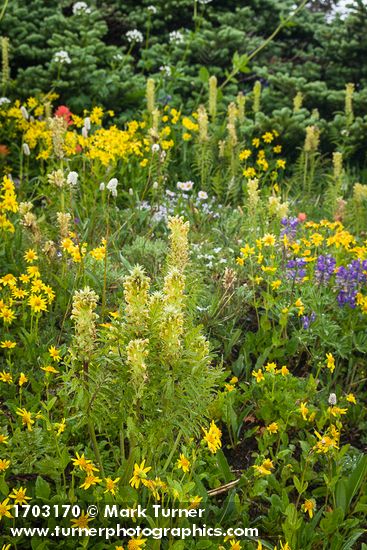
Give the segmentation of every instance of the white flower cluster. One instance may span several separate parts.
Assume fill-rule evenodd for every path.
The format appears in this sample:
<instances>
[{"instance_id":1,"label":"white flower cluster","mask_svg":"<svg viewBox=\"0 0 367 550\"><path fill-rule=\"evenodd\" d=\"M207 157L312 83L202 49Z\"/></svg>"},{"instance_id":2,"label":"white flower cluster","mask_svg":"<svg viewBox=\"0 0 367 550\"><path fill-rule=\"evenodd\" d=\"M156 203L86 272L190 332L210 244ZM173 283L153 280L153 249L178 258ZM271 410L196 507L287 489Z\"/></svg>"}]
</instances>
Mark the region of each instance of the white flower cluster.
<instances>
[{"instance_id":1,"label":"white flower cluster","mask_svg":"<svg viewBox=\"0 0 367 550\"><path fill-rule=\"evenodd\" d=\"M30 149L28 144L24 142L22 147L23 151L23 153L24 155L29 156L30 154Z\"/></svg>"},{"instance_id":2,"label":"white flower cluster","mask_svg":"<svg viewBox=\"0 0 367 550\"><path fill-rule=\"evenodd\" d=\"M164 76L170 77L172 73L171 67L167 65L163 65L165 66L160 66L159 69Z\"/></svg>"},{"instance_id":3,"label":"white flower cluster","mask_svg":"<svg viewBox=\"0 0 367 550\"><path fill-rule=\"evenodd\" d=\"M78 179L78 174L76 171L72 171L68 173L67 178L67 182L70 186L74 187L77 185Z\"/></svg>"},{"instance_id":4,"label":"white flower cluster","mask_svg":"<svg viewBox=\"0 0 367 550\"><path fill-rule=\"evenodd\" d=\"M191 191L194 185L195 184L191 181L187 181L185 182L177 182L177 187L179 190L186 191Z\"/></svg>"},{"instance_id":5,"label":"white flower cluster","mask_svg":"<svg viewBox=\"0 0 367 550\"><path fill-rule=\"evenodd\" d=\"M0 106L6 104L10 103L10 99L9 99L6 97L0 97Z\"/></svg>"},{"instance_id":6,"label":"white flower cluster","mask_svg":"<svg viewBox=\"0 0 367 550\"><path fill-rule=\"evenodd\" d=\"M102 182L99 187L99 188L102 192L103 191L106 189L110 191L113 197L117 197L117 188L118 182L117 178L112 178L107 184L106 186L104 182Z\"/></svg>"},{"instance_id":7,"label":"white flower cluster","mask_svg":"<svg viewBox=\"0 0 367 550\"><path fill-rule=\"evenodd\" d=\"M86 138L88 137L88 133L91 128L91 122L89 117L85 117L84 122L84 124L82 128L82 135L85 139Z\"/></svg>"},{"instance_id":8,"label":"white flower cluster","mask_svg":"<svg viewBox=\"0 0 367 550\"><path fill-rule=\"evenodd\" d=\"M177 44L182 44L184 41L184 35L179 31L172 31L169 35L169 39L170 43Z\"/></svg>"},{"instance_id":9,"label":"white flower cluster","mask_svg":"<svg viewBox=\"0 0 367 550\"><path fill-rule=\"evenodd\" d=\"M147 8L147 10L153 14L156 14L157 12L157 8L153 5L149 5Z\"/></svg>"},{"instance_id":10,"label":"white flower cluster","mask_svg":"<svg viewBox=\"0 0 367 550\"><path fill-rule=\"evenodd\" d=\"M60 50L54 54L53 59L56 63L65 64L70 64L71 62L71 60L67 51L63 50Z\"/></svg>"},{"instance_id":11,"label":"white flower cluster","mask_svg":"<svg viewBox=\"0 0 367 550\"><path fill-rule=\"evenodd\" d=\"M74 15L84 14L88 14L91 13L91 9L85 2L81 1L80 1L78 2L77 2L73 5L72 10Z\"/></svg>"},{"instance_id":12,"label":"white flower cluster","mask_svg":"<svg viewBox=\"0 0 367 550\"><path fill-rule=\"evenodd\" d=\"M135 29L127 31L126 36L127 39L130 43L134 42L138 43L142 43L143 41L143 35L139 30Z\"/></svg>"},{"instance_id":13,"label":"white flower cluster","mask_svg":"<svg viewBox=\"0 0 367 550\"><path fill-rule=\"evenodd\" d=\"M22 115L25 120L28 120L29 118L29 114L25 106L21 106L20 109Z\"/></svg>"}]
</instances>

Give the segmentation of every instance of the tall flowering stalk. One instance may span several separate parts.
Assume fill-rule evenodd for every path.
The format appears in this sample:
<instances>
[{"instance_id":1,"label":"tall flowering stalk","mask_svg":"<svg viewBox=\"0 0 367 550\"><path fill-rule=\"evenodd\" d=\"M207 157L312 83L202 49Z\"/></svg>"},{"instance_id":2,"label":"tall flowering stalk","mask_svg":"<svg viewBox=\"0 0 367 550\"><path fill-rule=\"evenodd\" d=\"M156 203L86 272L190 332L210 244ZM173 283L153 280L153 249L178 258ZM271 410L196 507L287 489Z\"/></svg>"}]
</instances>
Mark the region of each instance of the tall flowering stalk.
<instances>
[{"instance_id":1,"label":"tall flowering stalk","mask_svg":"<svg viewBox=\"0 0 367 550\"><path fill-rule=\"evenodd\" d=\"M209 114L213 122L215 121L217 110L217 79L214 75L209 78Z\"/></svg>"},{"instance_id":2,"label":"tall flowering stalk","mask_svg":"<svg viewBox=\"0 0 367 550\"><path fill-rule=\"evenodd\" d=\"M95 311L99 298L97 294L88 287L86 287L82 290L76 291L73 296L72 313L71 317L74 321L75 333L71 350L74 361L81 361L83 366L83 381L85 390L88 396L88 406L84 412L86 419L93 448L96 458L101 470L102 475L104 475L103 466L100 454L94 426L89 410L89 383L88 374L90 359L95 349L96 331L96 321L99 316Z\"/></svg>"},{"instance_id":3,"label":"tall flowering stalk","mask_svg":"<svg viewBox=\"0 0 367 550\"><path fill-rule=\"evenodd\" d=\"M3 95L5 95L7 87L10 77L9 54L9 37L1 37L2 60L2 91Z\"/></svg>"},{"instance_id":4,"label":"tall flowering stalk","mask_svg":"<svg viewBox=\"0 0 367 550\"><path fill-rule=\"evenodd\" d=\"M346 124L348 128L352 123L354 118L353 107L353 97L355 89L355 87L354 83L349 83L347 84L346 85L345 102L345 106Z\"/></svg>"},{"instance_id":5,"label":"tall flowering stalk","mask_svg":"<svg viewBox=\"0 0 367 550\"><path fill-rule=\"evenodd\" d=\"M262 88L261 83L260 81L256 81L253 88L253 110L254 114L258 113L260 111L261 95Z\"/></svg>"},{"instance_id":6,"label":"tall flowering stalk","mask_svg":"<svg viewBox=\"0 0 367 550\"><path fill-rule=\"evenodd\" d=\"M311 191L312 183L314 178L315 166L315 162L317 157L320 138L320 132L318 127L313 125L306 128L306 133L303 152L303 189L305 193L309 194Z\"/></svg>"}]
</instances>

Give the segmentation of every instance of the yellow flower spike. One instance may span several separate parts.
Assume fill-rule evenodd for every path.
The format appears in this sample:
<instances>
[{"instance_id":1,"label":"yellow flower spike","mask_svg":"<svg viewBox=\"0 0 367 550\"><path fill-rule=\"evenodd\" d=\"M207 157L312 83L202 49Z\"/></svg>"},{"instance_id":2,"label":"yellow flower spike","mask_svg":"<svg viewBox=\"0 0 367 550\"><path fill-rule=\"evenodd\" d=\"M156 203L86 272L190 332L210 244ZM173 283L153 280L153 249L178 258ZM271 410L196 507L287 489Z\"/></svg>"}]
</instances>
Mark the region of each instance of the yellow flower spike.
<instances>
[{"instance_id":1,"label":"yellow flower spike","mask_svg":"<svg viewBox=\"0 0 367 550\"><path fill-rule=\"evenodd\" d=\"M326 356L326 367L331 371L329 372L333 373L335 369L335 360L332 354L331 353L327 353Z\"/></svg>"}]
</instances>

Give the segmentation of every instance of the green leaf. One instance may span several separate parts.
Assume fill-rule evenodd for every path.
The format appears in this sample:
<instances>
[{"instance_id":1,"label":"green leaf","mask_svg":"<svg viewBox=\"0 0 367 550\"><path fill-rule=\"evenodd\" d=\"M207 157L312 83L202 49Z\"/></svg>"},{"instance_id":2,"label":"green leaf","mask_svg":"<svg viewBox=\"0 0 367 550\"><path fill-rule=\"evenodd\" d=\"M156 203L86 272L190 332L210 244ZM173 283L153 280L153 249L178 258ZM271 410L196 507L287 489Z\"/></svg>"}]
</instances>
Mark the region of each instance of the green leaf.
<instances>
[{"instance_id":1,"label":"green leaf","mask_svg":"<svg viewBox=\"0 0 367 550\"><path fill-rule=\"evenodd\" d=\"M227 483L232 480L233 480L234 477L230 469L226 458L222 450L220 449L219 449L216 454L216 455L218 466L223 476L226 483Z\"/></svg>"},{"instance_id":2,"label":"green leaf","mask_svg":"<svg viewBox=\"0 0 367 550\"><path fill-rule=\"evenodd\" d=\"M205 67L200 67L199 72L199 78L203 83L207 83L210 77L210 74L207 68Z\"/></svg>"},{"instance_id":3,"label":"green leaf","mask_svg":"<svg viewBox=\"0 0 367 550\"><path fill-rule=\"evenodd\" d=\"M336 503L343 511L345 515L347 514L353 498L359 489L367 473L367 456L361 456L351 475L346 478L342 478L336 485L335 491Z\"/></svg>"},{"instance_id":4,"label":"green leaf","mask_svg":"<svg viewBox=\"0 0 367 550\"><path fill-rule=\"evenodd\" d=\"M36 497L41 499L44 500L48 500L50 496L50 487L48 483L40 476L38 476L35 485L35 491Z\"/></svg>"}]
</instances>

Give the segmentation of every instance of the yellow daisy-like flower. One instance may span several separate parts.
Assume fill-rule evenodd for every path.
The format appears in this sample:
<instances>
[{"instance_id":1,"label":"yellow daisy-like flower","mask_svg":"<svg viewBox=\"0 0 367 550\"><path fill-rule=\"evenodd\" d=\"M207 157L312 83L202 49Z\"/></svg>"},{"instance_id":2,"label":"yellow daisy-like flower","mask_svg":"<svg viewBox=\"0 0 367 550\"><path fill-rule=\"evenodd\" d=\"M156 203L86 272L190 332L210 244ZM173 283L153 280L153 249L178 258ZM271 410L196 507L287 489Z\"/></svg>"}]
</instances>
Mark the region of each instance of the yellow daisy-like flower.
<instances>
[{"instance_id":1,"label":"yellow daisy-like flower","mask_svg":"<svg viewBox=\"0 0 367 550\"><path fill-rule=\"evenodd\" d=\"M185 473L189 472L190 468L190 461L186 458L184 454L181 453L179 458L177 461L177 468L182 469L184 473Z\"/></svg>"},{"instance_id":2,"label":"yellow daisy-like flower","mask_svg":"<svg viewBox=\"0 0 367 550\"><path fill-rule=\"evenodd\" d=\"M35 313L39 313L43 311L47 311L47 304L46 300L42 297L38 295L34 294L33 294L28 298L28 303L31 308Z\"/></svg>"},{"instance_id":3,"label":"yellow daisy-like flower","mask_svg":"<svg viewBox=\"0 0 367 550\"><path fill-rule=\"evenodd\" d=\"M258 371L253 370L252 373L252 377L253 375L256 379L256 382L259 383L265 379L264 375L261 369L258 369Z\"/></svg>"},{"instance_id":4,"label":"yellow daisy-like flower","mask_svg":"<svg viewBox=\"0 0 367 550\"><path fill-rule=\"evenodd\" d=\"M314 510L316 509L316 503L315 499L306 499L302 505L302 511L309 514L310 519L312 519Z\"/></svg>"},{"instance_id":5,"label":"yellow daisy-like flower","mask_svg":"<svg viewBox=\"0 0 367 550\"><path fill-rule=\"evenodd\" d=\"M28 380L28 379L24 373L22 372L21 372L18 380L18 384L20 387L24 385Z\"/></svg>"},{"instance_id":6,"label":"yellow daisy-like flower","mask_svg":"<svg viewBox=\"0 0 367 550\"><path fill-rule=\"evenodd\" d=\"M136 462L134 468L133 475L129 482L132 487L138 489L140 485L141 481L144 485L147 478L147 474L151 469L151 467L145 467L145 458L141 463L139 466Z\"/></svg>"},{"instance_id":7,"label":"yellow daisy-like flower","mask_svg":"<svg viewBox=\"0 0 367 550\"><path fill-rule=\"evenodd\" d=\"M273 434L278 432L279 431L279 427L277 423L275 422L272 423L266 427L266 429L268 432Z\"/></svg>"},{"instance_id":8,"label":"yellow daisy-like flower","mask_svg":"<svg viewBox=\"0 0 367 550\"><path fill-rule=\"evenodd\" d=\"M253 467L259 475L263 475L264 476L272 474L271 470L274 469L273 461L269 459L265 459L261 465L254 465Z\"/></svg>"},{"instance_id":9,"label":"yellow daisy-like flower","mask_svg":"<svg viewBox=\"0 0 367 550\"><path fill-rule=\"evenodd\" d=\"M52 346L48 349L48 351L50 356L53 360L57 362L61 361L61 357L60 352L56 347Z\"/></svg>"},{"instance_id":10,"label":"yellow daisy-like flower","mask_svg":"<svg viewBox=\"0 0 367 550\"><path fill-rule=\"evenodd\" d=\"M18 489L14 488L12 492L9 496L10 498L14 499L14 504L21 504L19 505L27 504L27 500L31 500L31 497L27 496L26 493L27 489L22 487Z\"/></svg>"},{"instance_id":11,"label":"yellow daisy-like flower","mask_svg":"<svg viewBox=\"0 0 367 550\"><path fill-rule=\"evenodd\" d=\"M77 528L84 529L88 529L88 526L89 522L93 520L93 518L90 518L89 515L82 511L81 515L77 518L71 520L71 522L72 526Z\"/></svg>"},{"instance_id":12,"label":"yellow daisy-like flower","mask_svg":"<svg viewBox=\"0 0 367 550\"><path fill-rule=\"evenodd\" d=\"M274 135L270 132L266 132L266 133L262 135L262 138L265 143L271 143L274 139Z\"/></svg>"},{"instance_id":13,"label":"yellow daisy-like flower","mask_svg":"<svg viewBox=\"0 0 367 550\"><path fill-rule=\"evenodd\" d=\"M49 365L45 367L41 367L41 370L45 371L47 373L51 373L56 374L60 372L57 370L52 366Z\"/></svg>"},{"instance_id":14,"label":"yellow daisy-like flower","mask_svg":"<svg viewBox=\"0 0 367 550\"><path fill-rule=\"evenodd\" d=\"M86 490L98 483L102 483L102 479L101 479L96 476L92 474L91 475L87 475L84 481L79 487L84 489L85 490Z\"/></svg>"},{"instance_id":15,"label":"yellow daisy-like flower","mask_svg":"<svg viewBox=\"0 0 367 550\"><path fill-rule=\"evenodd\" d=\"M37 260L38 260L38 256L35 250L31 249L29 249L25 252L24 257L25 261L28 263L32 263Z\"/></svg>"},{"instance_id":16,"label":"yellow daisy-like flower","mask_svg":"<svg viewBox=\"0 0 367 550\"><path fill-rule=\"evenodd\" d=\"M196 496L190 499L190 502L189 507L190 509L194 509L198 508L202 500L202 497Z\"/></svg>"},{"instance_id":17,"label":"yellow daisy-like flower","mask_svg":"<svg viewBox=\"0 0 367 550\"><path fill-rule=\"evenodd\" d=\"M0 347L4 349L11 349L15 348L17 344L14 342L9 340L5 340L0 343Z\"/></svg>"},{"instance_id":18,"label":"yellow daisy-like flower","mask_svg":"<svg viewBox=\"0 0 367 550\"><path fill-rule=\"evenodd\" d=\"M7 498L2 502L0 504L0 519L1 521L2 517L6 517L12 519L13 517L9 511L14 506L8 504L9 502L9 498Z\"/></svg>"},{"instance_id":19,"label":"yellow daisy-like flower","mask_svg":"<svg viewBox=\"0 0 367 550\"><path fill-rule=\"evenodd\" d=\"M349 402L354 404L358 403L356 401L356 399L353 393L349 393L348 395L347 393L346 400Z\"/></svg>"},{"instance_id":20,"label":"yellow daisy-like flower","mask_svg":"<svg viewBox=\"0 0 367 550\"><path fill-rule=\"evenodd\" d=\"M0 459L0 472L3 472L8 469L12 461L4 459Z\"/></svg>"},{"instance_id":21,"label":"yellow daisy-like flower","mask_svg":"<svg viewBox=\"0 0 367 550\"><path fill-rule=\"evenodd\" d=\"M116 493L116 486L120 480L120 477L117 477L114 481L113 479L108 477L104 479L106 485L106 489L104 492L104 493L108 493L108 492L115 496Z\"/></svg>"},{"instance_id":22,"label":"yellow daisy-like flower","mask_svg":"<svg viewBox=\"0 0 367 550\"><path fill-rule=\"evenodd\" d=\"M22 419L22 424L27 426L28 431L32 431L32 426L35 422L32 418L32 413L28 411L24 408L18 408L16 412L16 414L20 416Z\"/></svg>"}]
</instances>

